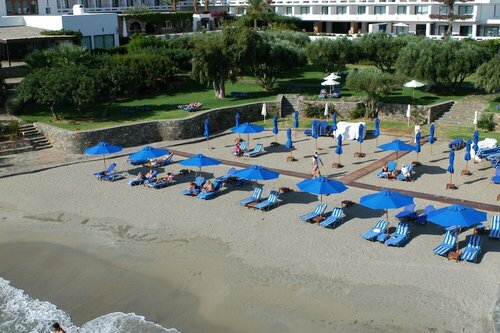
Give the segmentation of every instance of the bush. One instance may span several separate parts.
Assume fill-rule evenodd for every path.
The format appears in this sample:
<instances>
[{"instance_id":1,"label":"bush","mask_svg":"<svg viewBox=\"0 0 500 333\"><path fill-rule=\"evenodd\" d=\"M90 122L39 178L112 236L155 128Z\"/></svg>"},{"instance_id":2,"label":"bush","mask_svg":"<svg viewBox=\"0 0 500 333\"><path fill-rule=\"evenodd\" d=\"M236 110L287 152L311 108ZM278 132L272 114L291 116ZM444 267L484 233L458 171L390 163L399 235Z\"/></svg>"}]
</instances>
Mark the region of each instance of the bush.
<instances>
[{"instance_id":1,"label":"bush","mask_svg":"<svg viewBox=\"0 0 500 333\"><path fill-rule=\"evenodd\" d=\"M478 122L477 126L481 129L489 131L491 131L495 130L496 124L494 118L494 114L492 113L482 113Z\"/></svg>"},{"instance_id":2,"label":"bush","mask_svg":"<svg viewBox=\"0 0 500 333\"><path fill-rule=\"evenodd\" d=\"M310 104L312 105L308 105L304 110L306 117L311 118L319 118L323 116L324 112L324 106L323 106L319 104Z\"/></svg>"},{"instance_id":3,"label":"bush","mask_svg":"<svg viewBox=\"0 0 500 333\"><path fill-rule=\"evenodd\" d=\"M350 116L351 119L358 119L364 117L366 112L366 108L363 106L357 106L355 110L351 111Z\"/></svg>"},{"instance_id":4,"label":"bush","mask_svg":"<svg viewBox=\"0 0 500 333\"><path fill-rule=\"evenodd\" d=\"M10 120L6 128L7 129L10 140L14 140L18 135L19 129L19 122L16 120L12 120L11 122Z\"/></svg>"},{"instance_id":5,"label":"bush","mask_svg":"<svg viewBox=\"0 0 500 333\"><path fill-rule=\"evenodd\" d=\"M5 104L5 110L7 114L13 115L17 115L21 113L24 105L22 101L15 95L14 95L7 98Z\"/></svg>"}]
</instances>

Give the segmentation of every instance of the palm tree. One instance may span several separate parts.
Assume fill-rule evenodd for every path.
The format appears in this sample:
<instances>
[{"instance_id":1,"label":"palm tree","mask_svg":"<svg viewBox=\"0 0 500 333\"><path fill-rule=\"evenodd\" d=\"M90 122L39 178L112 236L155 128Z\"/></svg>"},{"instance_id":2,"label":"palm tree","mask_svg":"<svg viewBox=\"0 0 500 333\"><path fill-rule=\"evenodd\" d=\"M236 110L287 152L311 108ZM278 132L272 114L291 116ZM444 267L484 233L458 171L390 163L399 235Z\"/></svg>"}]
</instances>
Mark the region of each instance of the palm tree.
<instances>
[{"instance_id":1,"label":"palm tree","mask_svg":"<svg viewBox=\"0 0 500 333\"><path fill-rule=\"evenodd\" d=\"M268 11L270 7L268 3L264 0L248 0L248 5L246 8L246 13L249 15L253 16L254 20L254 29L257 29L257 22L258 18L262 12Z\"/></svg>"}]
</instances>

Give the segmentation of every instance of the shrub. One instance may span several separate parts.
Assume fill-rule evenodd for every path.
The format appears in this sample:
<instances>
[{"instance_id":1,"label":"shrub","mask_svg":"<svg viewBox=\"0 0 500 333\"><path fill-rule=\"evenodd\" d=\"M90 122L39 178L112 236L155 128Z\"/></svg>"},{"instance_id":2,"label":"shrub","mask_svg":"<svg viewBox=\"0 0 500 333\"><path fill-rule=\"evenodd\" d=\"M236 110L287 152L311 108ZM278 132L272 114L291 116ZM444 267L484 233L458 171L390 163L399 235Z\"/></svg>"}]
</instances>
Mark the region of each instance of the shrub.
<instances>
[{"instance_id":1,"label":"shrub","mask_svg":"<svg viewBox=\"0 0 500 333\"><path fill-rule=\"evenodd\" d=\"M10 140L14 140L18 135L19 129L19 123L17 120L13 120L8 122L7 128L6 126L10 139Z\"/></svg>"},{"instance_id":2,"label":"shrub","mask_svg":"<svg viewBox=\"0 0 500 333\"><path fill-rule=\"evenodd\" d=\"M355 110L351 111L350 116L351 119L358 119L364 117L366 112L366 108L363 106L357 106Z\"/></svg>"},{"instance_id":3,"label":"shrub","mask_svg":"<svg viewBox=\"0 0 500 333\"><path fill-rule=\"evenodd\" d=\"M324 113L324 106L323 106L319 104L310 104L312 105L308 105L304 110L306 117L313 118L320 118Z\"/></svg>"},{"instance_id":4,"label":"shrub","mask_svg":"<svg viewBox=\"0 0 500 333\"><path fill-rule=\"evenodd\" d=\"M477 126L482 129L489 131L491 131L495 130L496 124L494 118L494 114L492 113L482 113L478 122Z\"/></svg>"},{"instance_id":5,"label":"shrub","mask_svg":"<svg viewBox=\"0 0 500 333\"><path fill-rule=\"evenodd\" d=\"M14 95L7 98L5 103L5 107L6 113L12 115L16 115L20 114L22 110L24 105L22 101L15 95Z\"/></svg>"}]
</instances>

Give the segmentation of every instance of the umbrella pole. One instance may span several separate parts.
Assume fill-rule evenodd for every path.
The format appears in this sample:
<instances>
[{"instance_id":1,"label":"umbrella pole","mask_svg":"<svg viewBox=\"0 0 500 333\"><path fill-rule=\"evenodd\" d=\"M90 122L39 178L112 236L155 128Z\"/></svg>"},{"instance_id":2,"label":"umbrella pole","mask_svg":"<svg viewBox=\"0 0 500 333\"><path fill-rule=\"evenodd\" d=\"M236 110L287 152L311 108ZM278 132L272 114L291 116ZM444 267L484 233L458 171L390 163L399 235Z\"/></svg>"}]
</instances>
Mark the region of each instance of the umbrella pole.
<instances>
[{"instance_id":1,"label":"umbrella pole","mask_svg":"<svg viewBox=\"0 0 500 333\"><path fill-rule=\"evenodd\" d=\"M450 184L452 184L452 173L450 173Z\"/></svg>"},{"instance_id":2,"label":"umbrella pole","mask_svg":"<svg viewBox=\"0 0 500 333\"><path fill-rule=\"evenodd\" d=\"M465 170L468 171L468 161L466 161L466 166Z\"/></svg>"},{"instance_id":3,"label":"umbrella pole","mask_svg":"<svg viewBox=\"0 0 500 333\"><path fill-rule=\"evenodd\" d=\"M106 167L106 161L105 154L103 154L104 169L104 172L107 168Z\"/></svg>"},{"instance_id":4,"label":"umbrella pole","mask_svg":"<svg viewBox=\"0 0 500 333\"><path fill-rule=\"evenodd\" d=\"M249 139L249 134L247 134L247 141L248 143L247 148L250 142Z\"/></svg>"},{"instance_id":5,"label":"umbrella pole","mask_svg":"<svg viewBox=\"0 0 500 333\"><path fill-rule=\"evenodd\" d=\"M430 145L430 150L432 156L432 142Z\"/></svg>"},{"instance_id":6,"label":"umbrella pole","mask_svg":"<svg viewBox=\"0 0 500 333\"><path fill-rule=\"evenodd\" d=\"M318 150L317 139L316 137L315 141L315 145L317 151Z\"/></svg>"},{"instance_id":7,"label":"umbrella pole","mask_svg":"<svg viewBox=\"0 0 500 333\"><path fill-rule=\"evenodd\" d=\"M207 148L210 149L209 140L208 136L207 139Z\"/></svg>"}]
</instances>

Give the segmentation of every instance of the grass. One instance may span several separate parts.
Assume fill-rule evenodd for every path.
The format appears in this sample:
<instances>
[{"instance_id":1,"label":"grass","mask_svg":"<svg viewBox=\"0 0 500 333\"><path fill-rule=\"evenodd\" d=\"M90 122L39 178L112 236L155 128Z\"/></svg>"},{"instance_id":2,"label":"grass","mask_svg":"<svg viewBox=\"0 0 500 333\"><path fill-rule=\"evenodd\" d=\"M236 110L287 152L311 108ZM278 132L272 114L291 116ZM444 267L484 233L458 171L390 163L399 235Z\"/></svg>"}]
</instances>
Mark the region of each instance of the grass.
<instances>
[{"instance_id":1,"label":"grass","mask_svg":"<svg viewBox=\"0 0 500 333\"><path fill-rule=\"evenodd\" d=\"M36 107L19 116L26 122L42 122L47 123L70 130L88 130L109 127L142 121L147 121L184 118L190 115L191 113L178 109L178 105L199 102L203 103L202 110L265 101L274 101L278 94L301 94L310 99L315 100L321 88L320 84L325 74L310 64L285 74L283 78L277 80L275 90L271 92L263 92L252 77L244 77L234 84L230 83L226 84L226 95L229 96L231 92L245 92L249 96L244 98L234 98L216 99L212 89L194 82L185 75L179 75L178 85L172 92L118 100L112 104L104 103L99 103L86 107L80 117L73 108L67 107L57 110L61 120L54 121L47 107ZM427 105L450 100L456 100L472 93L465 89L453 95L438 95L417 89L401 88L386 99L386 103L415 104ZM360 94L350 91L344 86L345 82L341 79L341 87L342 101L349 97L361 98ZM347 70L373 68L373 66L350 65ZM307 127L311 124L306 120L300 127ZM387 124L381 126L390 126Z\"/></svg>"},{"instance_id":2,"label":"grass","mask_svg":"<svg viewBox=\"0 0 500 333\"><path fill-rule=\"evenodd\" d=\"M492 99L489 103L489 105L486 111L488 112L499 113L500 113L500 108L497 108L497 106L500 106L500 97L498 94L496 97Z\"/></svg>"}]
</instances>

